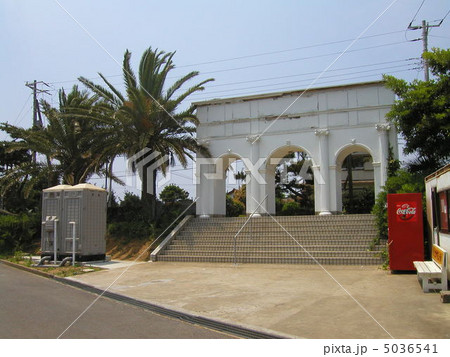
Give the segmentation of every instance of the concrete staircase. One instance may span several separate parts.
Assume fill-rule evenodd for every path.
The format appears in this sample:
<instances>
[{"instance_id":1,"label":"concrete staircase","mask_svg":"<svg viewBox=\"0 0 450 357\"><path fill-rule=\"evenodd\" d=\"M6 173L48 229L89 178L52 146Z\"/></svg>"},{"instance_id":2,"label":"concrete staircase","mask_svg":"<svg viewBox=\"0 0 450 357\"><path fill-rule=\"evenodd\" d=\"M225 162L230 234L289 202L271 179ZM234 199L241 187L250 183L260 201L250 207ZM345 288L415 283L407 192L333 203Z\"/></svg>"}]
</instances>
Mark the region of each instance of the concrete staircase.
<instances>
[{"instance_id":1,"label":"concrete staircase","mask_svg":"<svg viewBox=\"0 0 450 357\"><path fill-rule=\"evenodd\" d=\"M369 251L369 247L376 235L373 215L333 215L329 216L276 216L277 223L270 217L252 218L240 232L235 240L235 235L248 219L244 217L230 218L193 218L189 220L166 248L161 249L156 259L160 261L201 262L218 262L296 264L307 264L348 265L374 265L381 264L383 260L377 255L382 247L376 246L373 251Z\"/></svg>"}]
</instances>

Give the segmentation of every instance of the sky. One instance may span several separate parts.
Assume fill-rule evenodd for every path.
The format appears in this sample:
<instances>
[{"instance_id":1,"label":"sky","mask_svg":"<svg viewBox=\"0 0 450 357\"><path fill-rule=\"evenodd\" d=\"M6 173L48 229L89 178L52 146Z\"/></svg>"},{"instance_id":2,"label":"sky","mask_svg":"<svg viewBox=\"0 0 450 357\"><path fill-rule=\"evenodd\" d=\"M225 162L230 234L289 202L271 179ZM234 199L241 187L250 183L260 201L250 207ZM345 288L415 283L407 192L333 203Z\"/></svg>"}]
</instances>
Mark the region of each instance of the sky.
<instances>
[{"instance_id":1,"label":"sky","mask_svg":"<svg viewBox=\"0 0 450 357\"><path fill-rule=\"evenodd\" d=\"M207 84L205 91L188 98L185 105L202 100L306 88L311 85L318 87L379 80L384 72L409 81L423 79L424 73L419 60L423 47L420 30L407 30L408 25L417 26L424 20L435 26L445 17L440 27L431 28L428 39L428 47L450 48L450 15L445 18L450 9L450 0L281 0L275 1L261 0L217 1L195 0L135 1L101 0L94 1L82 0L0 0L0 76L2 80L1 93L0 121L23 127L30 127L32 123L31 89L24 84L34 80L46 82L49 86L39 85L49 93L38 96L57 106L57 91L61 88L68 90L76 83L80 75L101 83L98 72L108 77L111 82L121 88L121 64L126 48L132 52L132 64L136 69L143 50L150 47L168 52L176 51L174 62L176 66L168 80L172 81L194 70L201 72L191 84L213 77L215 82ZM176 183L195 195L191 172L175 166L169 182ZM124 176L124 167L119 164L115 169L117 176ZM100 186L104 181L99 179L92 182ZM5 139L4 133L0 133L0 139ZM123 192L126 188L113 188Z\"/></svg>"}]
</instances>

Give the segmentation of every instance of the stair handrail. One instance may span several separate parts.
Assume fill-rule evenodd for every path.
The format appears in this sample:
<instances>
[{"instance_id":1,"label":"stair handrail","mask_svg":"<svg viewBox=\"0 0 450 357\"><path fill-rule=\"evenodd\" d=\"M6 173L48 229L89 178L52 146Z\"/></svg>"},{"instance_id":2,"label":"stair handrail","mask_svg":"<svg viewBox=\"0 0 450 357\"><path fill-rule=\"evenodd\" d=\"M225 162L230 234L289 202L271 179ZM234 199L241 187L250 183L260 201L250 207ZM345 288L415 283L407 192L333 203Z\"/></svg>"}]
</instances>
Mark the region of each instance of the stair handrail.
<instances>
[{"instance_id":1,"label":"stair handrail","mask_svg":"<svg viewBox=\"0 0 450 357\"><path fill-rule=\"evenodd\" d=\"M192 217L191 215L185 216L180 222L179 220L191 207L198 200L197 196L193 201L183 212L179 214L177 218L168 226L165 229L152 243L148 248L149 249L157 242L164 238L161 244L159 244L157 248L156 247L150 256L150 261L156 261L158 254L168 245L178 232ZM164 235L168 230L172 226L178 221L178 225L170 232L168 236L165 237Z\"/></svg>"},{"instance_id":2,"label":"stair handrail","mask_svg":"<svg viewBox=\"0 0 450 357\"><path fill-rule=\"evenodd\" d=\"M234 236L233 248L234 254L234 265L237 265L237 237L243 229L247 224L252 217L254 217L254 215L259 208L264 202L267 198L268 196L267 194L264 198L257 206L254 210L249 216L243 225Z\"/></svg>"}]
</instances>

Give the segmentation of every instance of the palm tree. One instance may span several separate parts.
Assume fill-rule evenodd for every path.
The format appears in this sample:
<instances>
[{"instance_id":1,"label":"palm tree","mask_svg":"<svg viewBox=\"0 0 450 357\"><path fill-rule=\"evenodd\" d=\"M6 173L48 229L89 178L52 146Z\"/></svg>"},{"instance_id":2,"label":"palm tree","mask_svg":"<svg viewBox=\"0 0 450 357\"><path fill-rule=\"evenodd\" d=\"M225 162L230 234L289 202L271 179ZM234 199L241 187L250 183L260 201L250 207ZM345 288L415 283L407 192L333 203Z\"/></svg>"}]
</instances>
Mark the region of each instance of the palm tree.
<instances>
[{"instance_id":1,"label":"palm tree","mask_svg":"<svg viewBox=\"0 0 450 357\"><path fill-rule=\"evenodd\" d=\"M2 178L2 186L5 190L19 180L26 183L27 192L31 191L35 184L46 180L49 187L61 182L72 185L85 182L94 174L104 175L103 166L109 158L104 152L100 138L108 134L103 124L93 120L82 120L77 118L84 113L92 112L96 105L98 98L91 95L86 91L81 91L75 85L67 95L63 89L59 91L59 109L54 108L47 102L41 101L43 112L47 118L49 124L44 128L23 129L6 123L0 124L0 129L9 134L13 140L7 143L6 150L10 152L21 150L27 150L38 153L44 156L46 160L39 162L25 162L8 171Z\"/></svg>"},{"instance_id":2,"label":"palm tree","mask_svg":"<svg viewBox=\"0 0 450 357\"><path fill-rule=\"evenodd\" d=\"M187 89L182 91L182 87L189 81L199 74L195 71L191 72L174 82L170 87L166 89L166 82L168 74L175 67L172 60L174 53L154 50L150 47L142 55L137 79L130 65L131 53L127 50L124 55L123 64L123 78L126 91L124 95L117 89L100 73L99 74L106 86L98 85L83 77L78 79L103 100L106 107L111 108L111 114L100 113L97 119L109 126L112 130L110 140L104 146L111 156L123 155L130 158L146 149L146 155L155 154L168 155L169 160L164 162L151 172L147 170L158 158L143 165L141 174L142 186L142 197L149 199L153 207L153 214L155 213L156 191L156 175L158 170L165 174L169 164L174 164L176 158L185 168L196 152L209 156L208 149L197 142L194 135L198 121L194 113L195 109L192 105L187 109L177 112L178 107L191 94L204 89L203 85L214 79L207 79Z\"/></svg>"}]
</instances>

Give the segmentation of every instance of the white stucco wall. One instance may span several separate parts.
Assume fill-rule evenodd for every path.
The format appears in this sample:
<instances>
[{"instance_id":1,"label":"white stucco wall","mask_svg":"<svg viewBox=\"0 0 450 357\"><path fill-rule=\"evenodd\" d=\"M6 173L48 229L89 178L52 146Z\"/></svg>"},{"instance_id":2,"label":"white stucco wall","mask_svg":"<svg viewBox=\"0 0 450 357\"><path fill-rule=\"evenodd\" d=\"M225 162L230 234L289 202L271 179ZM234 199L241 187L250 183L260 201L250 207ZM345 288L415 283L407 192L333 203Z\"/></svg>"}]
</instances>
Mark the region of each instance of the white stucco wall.
<instances>
[{"instance_id":1,"label":"white stucco wall","mask_svg":"<svg viewBox=\"0 0 450 357\"><path fill-rule=\"evenodd\" d=\"M433 244L437 244L449 253L450 253L450 234L441 232L439 232L439 239L437 236L437 232L433 230L433 216L432 193L433 190L438 193L446 190L450 190L450 165L447 166L426 178L425 186L426 190L426 196L427 216L428 228L431 235L432 233L432 240ZM448 266L448 276L450 276L450 266Z\"/></svg>"},{"instance_id":2,"label":"white stucco wall","mask_svg":"<svg viewBox=\"0 0 450 357\"><path fill-rule=\"evenodd\" d=\"M271 213L274 213L274 197L271 193L273 188L270 159L276 157L281 158L290 151L304 150L311 157L314 171L324 181L315 183L315 204L317 213L337 212L341 211L340 167L344 158L352 152L364 151L372 155L374 171L375 189L377 193L386 180L387 152L389 143L394 149L394 154L397 158L397 134L394 127L387 124L385 116L394 100L394 94L383 86L382 82L372 82L341 86L315 89L306 92L298 91L208 101L195 103L200 124L197 131L197 136L200 141L208 144L213 158L233 156L243 158L254 165L258 162L262 164L251 178L259 173L264 177L271 177L265 183L256 185L250 179L248 192L253 198L247 196L247 212L251 213L268 193L270 199L262 205ZM199 178L197 213L201 215L225 214L225 192L224 183L208 181L199 171ZM258 209L258 213L265 213L263 209Z\"/></svg>"}]
</instances>

